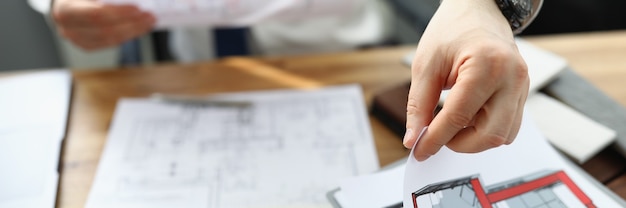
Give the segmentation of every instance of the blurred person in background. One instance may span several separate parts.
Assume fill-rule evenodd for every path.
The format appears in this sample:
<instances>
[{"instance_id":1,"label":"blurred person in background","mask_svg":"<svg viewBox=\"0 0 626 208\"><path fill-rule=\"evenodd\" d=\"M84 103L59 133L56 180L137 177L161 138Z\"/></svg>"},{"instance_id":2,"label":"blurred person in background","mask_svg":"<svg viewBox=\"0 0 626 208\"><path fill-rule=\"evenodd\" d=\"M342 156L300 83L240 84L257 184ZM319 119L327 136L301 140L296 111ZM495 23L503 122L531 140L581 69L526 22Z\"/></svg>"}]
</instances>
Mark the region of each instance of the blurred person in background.
<instances>
[{"instance_id":1,"label":"blurred person in background","mask_svg":"<svg viewBox=\"0 0 626 208\"><path fill-rule=\"evenodd\" d=\"M355 3L344 11L337 11L333 14L303 21L296 20L266 21L260 20L260 23L246 27L229 28L225 27L210 28L204 27L186 27L169 29L170 36L169 45L172 54L177 61L189 61L208 60L218 57L233 55L261 54L263 55L328 52L352 50L363 46L378 45L389 39L391 17L390 10L386 4L377 0L349 0ZM30 0L32 5L52 5L51 9L41 6L37 10L45 14L51 15L60 34L76 45L86 50L96 50L110 47L119 46L128 41L151 32L156 22L155 16L132 5L115 5L105 4L96 0L55 0L50 4L52 0Z\"/></svg>"}]
</instances>

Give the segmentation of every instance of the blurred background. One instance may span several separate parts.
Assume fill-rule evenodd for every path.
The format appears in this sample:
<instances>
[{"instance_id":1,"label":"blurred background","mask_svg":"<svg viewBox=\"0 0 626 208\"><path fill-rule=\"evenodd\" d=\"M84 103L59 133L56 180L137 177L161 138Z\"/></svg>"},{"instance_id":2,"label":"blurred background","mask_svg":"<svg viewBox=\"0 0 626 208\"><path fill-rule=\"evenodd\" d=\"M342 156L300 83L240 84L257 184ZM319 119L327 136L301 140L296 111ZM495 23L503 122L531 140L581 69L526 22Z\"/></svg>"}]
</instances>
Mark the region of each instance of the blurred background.
<instances>
[{"instance_id":1,"label":"blurred background","mask_svg":"<svg viewBox=\"0 0 626 208\"><path fill-rule=\"evenodd\" d=\"M52 27L50 19L32 9L26 0L1 0L0 5L0 23L3 27L0 36L0 71L6 71L24 69L69 67L67 68L97 68L118 66L120 57L118 48L86 53L58 37ZM626 1L620 0L545 0L542 10L532 25L523 32L520 36L533 35L626 29ZM396 19L393 36L383 44L369 47L376 47L411 44L417 43L421 34L438 5L440 0L381 0L395 10ZM156 31L136 43L142 45L143 50L141 56L147 56L156 61L171 61L172 57L167 44L169 36L167 31Z\"/></svg>"}]
</instances>

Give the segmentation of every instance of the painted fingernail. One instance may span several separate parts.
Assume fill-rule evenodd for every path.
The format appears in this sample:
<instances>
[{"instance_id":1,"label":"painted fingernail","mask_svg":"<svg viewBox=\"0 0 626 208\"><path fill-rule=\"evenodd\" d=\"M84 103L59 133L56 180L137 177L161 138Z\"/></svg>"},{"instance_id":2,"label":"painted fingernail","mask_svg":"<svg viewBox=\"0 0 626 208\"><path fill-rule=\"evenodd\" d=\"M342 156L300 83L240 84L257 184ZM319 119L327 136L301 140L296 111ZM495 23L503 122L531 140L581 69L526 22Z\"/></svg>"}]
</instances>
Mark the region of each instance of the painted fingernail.
<instances>
[{"instance_id":1,"label":"painted fingernail","mask_svg":"<svg viewBox=\"0 0 626 208\"><path fill-rule=\"evenodd\" d=\"M403 141L403 145L406 147L411 147L414 145L409 145L409 141L413 136L413 130L411 129L407 129L404 136Z\"/></svg>"}]
</instances>

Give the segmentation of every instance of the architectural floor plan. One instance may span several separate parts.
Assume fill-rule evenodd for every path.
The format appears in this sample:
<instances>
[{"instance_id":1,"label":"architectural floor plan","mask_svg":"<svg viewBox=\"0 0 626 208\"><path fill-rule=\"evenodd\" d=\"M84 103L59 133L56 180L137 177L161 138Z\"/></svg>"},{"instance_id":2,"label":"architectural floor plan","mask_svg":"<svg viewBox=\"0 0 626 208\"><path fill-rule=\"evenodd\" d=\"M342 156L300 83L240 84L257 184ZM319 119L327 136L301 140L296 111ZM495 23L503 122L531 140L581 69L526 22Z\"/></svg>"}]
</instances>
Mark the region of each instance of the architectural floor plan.
<instances>
[{"instance_id":1,"label":"architectural floor plan","mask_svg":"<svg viewBox=\"0 0 626 208\"><path fill-rule=\"evenodd\" d=\"M324 195L327 190L337 185L340 179L377 170L378 163L361 92L358 87L348 86L309 91L276 91L212 96L211 99L249 101L252 105L242 107L189 105L176 103L157 102L149 99L123 99L119 103L87 207L200 207L204 208L231 207L326 207L328 203Z\"/></svg>"},{"instance_id":2,"label":"architectural floor plan","mask_svg":"<svg viewBox=\"0 0 626 208\"><path fill-rule=\"evenodd\" d=\"M590 208L596 207L589 197L574 183L564 171L541 171L536 173L487 186L482 185L479 175L474 175L428 185L412 193L414 208L423 207L444 208L448 207L461 208L532 208L536 207L549 208L583 207Z\"/></svg>"}]
</instances>

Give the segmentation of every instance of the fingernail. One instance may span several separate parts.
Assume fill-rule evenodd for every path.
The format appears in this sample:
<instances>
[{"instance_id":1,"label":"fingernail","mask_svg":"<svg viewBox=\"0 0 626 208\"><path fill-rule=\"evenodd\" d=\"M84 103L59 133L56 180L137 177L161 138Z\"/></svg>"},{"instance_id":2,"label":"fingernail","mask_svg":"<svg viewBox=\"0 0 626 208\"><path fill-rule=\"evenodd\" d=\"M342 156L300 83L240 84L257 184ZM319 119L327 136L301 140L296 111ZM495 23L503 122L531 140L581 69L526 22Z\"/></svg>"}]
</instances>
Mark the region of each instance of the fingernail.
<instances>
[{"instance_id":1,"label":"fingernail","mask_svg":"<svg viewBox=\"0 0 626 208\"><path fill-rule=\"evenodd\" d=\"M133 11L130 15L133 17L139 17L143 16L144 13L143 12L139 10L137 10Z\"/></svg>"},{"instance_id":2,"label":"fingernail","mask_svg":"<svg viewBox=\"0 0 626 208\"><path fill-rule=\"evenodd\" d=\"M411 147L414 145L410 144L409 146L409 141L413 136L413 130L411 129L407 129L404 136L403 141L403 145L406 147Z\"/></svg>"},{"instance_id":3,"label":"fingernail","mask_svg":"<svg viewBox=\"0 0 626 208\"><path fill-rule=\"evenodd\" d=\"M430 156L426 156L422 155L423 156L416 156L416 160L420 162L427 160Z\"/></svg>"}]
</instances>

